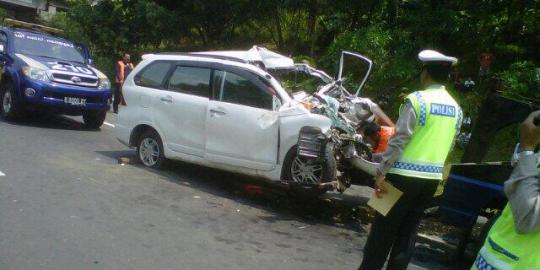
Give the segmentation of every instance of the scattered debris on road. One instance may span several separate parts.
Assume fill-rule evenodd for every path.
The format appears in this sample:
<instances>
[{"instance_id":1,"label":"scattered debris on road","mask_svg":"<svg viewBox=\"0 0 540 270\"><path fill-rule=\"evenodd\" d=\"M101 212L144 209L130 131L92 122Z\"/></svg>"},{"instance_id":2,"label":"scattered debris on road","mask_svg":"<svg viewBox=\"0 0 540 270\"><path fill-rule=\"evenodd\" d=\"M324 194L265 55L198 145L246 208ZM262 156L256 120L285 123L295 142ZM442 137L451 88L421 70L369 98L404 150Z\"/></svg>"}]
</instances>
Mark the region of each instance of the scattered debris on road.
<instances>
[{"instance_id":1,"label":"scattered debris on road","mask_svg":"<svg viewBox=\"0 0 540 270\"><path fill-rule=\"evenodd\" d=\"M244 190L250 195L263 195L264 193L262 187L257 185L245 184L244 186Z\"/></svg>"},{"instance_id":2,"label":"scattered debris on road","mask_svg":"<svg viewBox=\"0 0 540 270\"><path fill-rule=\"evenodd\" d=\"M128 157L120 157L116 159L119 161L117 162L121 165L130 164L136 164L137 161L136 158L132 157L134 158Z\"/></svg>"}]
</instances>

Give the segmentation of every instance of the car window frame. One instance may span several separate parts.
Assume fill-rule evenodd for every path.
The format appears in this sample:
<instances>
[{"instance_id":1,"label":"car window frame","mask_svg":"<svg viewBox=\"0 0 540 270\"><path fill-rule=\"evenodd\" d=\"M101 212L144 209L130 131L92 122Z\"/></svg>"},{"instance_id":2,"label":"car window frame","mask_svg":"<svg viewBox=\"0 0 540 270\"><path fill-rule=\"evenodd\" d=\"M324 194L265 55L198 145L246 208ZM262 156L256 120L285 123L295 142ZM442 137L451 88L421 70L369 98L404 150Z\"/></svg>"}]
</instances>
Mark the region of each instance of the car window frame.
<instances>
[{"instance_id":1,"label":"car window frame","mask_svg":"<svg viewBox=\"0 0 540 270\"><path fill-rule=\"evenodd\" d=\"M218 101L243 106L271 111L275 111L277 109L272 106L272 108L264 108L252 106L244 104L230 102L224 101L219 98L219 94L221 90L221 85L218 90L214 89L213 84L215 80L214 76L216 76L217 72L214 71L220 71L228 72L247 80L260 90L271 95L272 99L277 98L282 105L282 99L274 88L270 83L265 81L265 79L258 75L246 70L239 68L230 68L227 66L223 66L225 67L215 68L211 79L212 84L211 88L212 92L212 99ZM274 93L271 93L267 90L270 89ZM222 83L223 76L220 81ZM223 83L220 84L223 85Z\"/></svg>"},{"instance_id":2,"label":"car window frame","mask_svg":"<svg viewBox=\"0 0 540 270\"><path fill-rule=\"evenodd\" d=\"M151 62L145 66L139 71L134 75L133 80L134 84L140 87L142 87L160 90L166 90L165 88L165 84L172 73L174 69L175 65L175 61L167 60L156 60ZM157 87L153 86L142 85L137 82L136 78L145 71L153 65L159 63L168 63L171 65L170 66L164 77L162 81Z\"/></svg>"},{"instance_id":3,"label":"car window frame","mask_svg":"<svg viewBox=\"0 0 540 270\"><path fill-rule=\"evenodd\" d=\"M7 45L9 38L8 34L4 31L2 30L0 30L0 35L6 36L5 37L5 44L4 44L7 48ZM1 43L1 39L0 41Z\"/></svg>"},{"instance_id":4,"label":"car window frame","mask_svg":"<svg viewBox=\"0 0 540 270\"><path fill-rule=\"evenodd\" d=\"M211 99L212 95L212 84L214 73L214 69L205 65L199 65L191 63L185 63L188 61L174 61L175 63L169 72L165 81L163 90L166 91L194 96ZM210 71L210 75L208 83L208 96L205 97L186 92L185 92L174 90L169 89L170 80L178 67L198 68L203 69L207 69Z\"/></svg>"},{"instance_id":5,"label":"car window frame","mask_svg":"<svg viewBox=\"0 0 540 270\"><path fill-rule=\"evenodd\" d=\"M163 62L170 62L172 63L166 76L159 88L150 87L157 90L168 91L166 83L169 82L171 76L177 66L182 66L206 68L211 69L211 75L209 85L210 92L209 97L210 100L219 101L216 97L217 93L214 92L214 87L213 87L215 72L219 70L233 73L246 79L255 84L259 89L264 87L270 89L274 92L273 95L283 105L283 99L278 92L266 78L248 69L237 66L224 64L222 63L210 61L184 60L164 60L160 59L151 62L138 72L135 76L141 73L152 64L160 61ZM239 105L254 108L258 108L252 106L241 104L236 104ZM135 85L139 85L135 81ZM274 110L272 109L264 109L267 110ZM230 103L235 104L237 103Z\"/></svg>"},{"instance_id":6,"label":"car window frame","mask_svg":"<svg viewBox=\"0 0 540 270\"><path fill-rule=\"evenodd\" d=\"M3 30L0 30L0 35L6 36L5 37L5 42L3 43L4 47L4 54L7 54L9 45L10 37L8 34L9 33ZM0 41L0 44L2 44L2 41Z\"/></svg>"}]
</instances>

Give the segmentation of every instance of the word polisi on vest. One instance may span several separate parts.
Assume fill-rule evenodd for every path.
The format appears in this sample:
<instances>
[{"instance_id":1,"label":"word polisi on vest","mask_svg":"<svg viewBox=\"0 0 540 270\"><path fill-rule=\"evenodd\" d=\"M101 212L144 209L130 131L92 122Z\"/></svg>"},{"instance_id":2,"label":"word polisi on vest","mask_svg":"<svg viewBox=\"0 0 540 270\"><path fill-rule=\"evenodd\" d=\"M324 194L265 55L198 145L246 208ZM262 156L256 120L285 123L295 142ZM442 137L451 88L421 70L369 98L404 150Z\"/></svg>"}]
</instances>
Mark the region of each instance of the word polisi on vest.
<instances>
[{"instance_id":1,"label":"word polisi on vest","mask_svg":"<svg viewBox=\"0 0 540 270\"><path fill-rule=\"evenodd\" d=\"M433 115L437 115L449 117L455 117L456 113L456 109L455 107L450 105L440 104L433 103L432 105L431 103L431 114Z\"/></svg>"}]
</instances>

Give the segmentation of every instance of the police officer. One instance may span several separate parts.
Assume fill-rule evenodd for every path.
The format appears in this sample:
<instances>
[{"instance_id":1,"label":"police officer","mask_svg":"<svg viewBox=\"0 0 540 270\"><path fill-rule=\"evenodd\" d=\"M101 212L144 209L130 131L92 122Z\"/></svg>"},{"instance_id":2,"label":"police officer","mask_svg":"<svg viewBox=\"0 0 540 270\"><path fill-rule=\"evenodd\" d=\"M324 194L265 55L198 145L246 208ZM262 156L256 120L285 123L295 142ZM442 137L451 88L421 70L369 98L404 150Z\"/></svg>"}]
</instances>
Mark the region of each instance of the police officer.
<instances>
[{"instance_id":1,"label":"police officer","mask_svg":"<svg viewBox=\"0 0 540 270\"><path fill-rule=\"evenodd\" d=\"M421 84L425 89L408 95L404 100L396 126L396 132L389 142L387 150L383 154L381 162L375 180L375 195L381 197L386 191L386 180L404 193L386 216L377 214L371 228L371 231L364 249L363 261L359 269L370 270L381 269L390 253L387 269L406 269L413 253L416 235L416 230L425 209L431 201L439 183L443 176L443 167L448 154L452 147L456 135L461 125L462 112L459 106L446 90L445 85L448 81L452 65L457 63L457 59L432 50L423 50L418 55L419 60L423 62L423 66L421 74Z\"/></svg>"},{"instance_id":2,"label":"police officer","mask_svg":"<svg viewBox=\"0 0 540 270\"><path fill-rule=\"evenodd\" d=\"M489 232L487 238L476 259L471 269L476 270L513 269L512 270L540 269L540 186L539 173L537 169L537 155L533 152L540 142L540 127L535 125L533 120L535 116L540 116L540 111L535 111L522 124L520 130L520 152L518 156L518 161L510 177L505 183L505 192L509 202L498 219Z\"/></svg>"}]
</instances>

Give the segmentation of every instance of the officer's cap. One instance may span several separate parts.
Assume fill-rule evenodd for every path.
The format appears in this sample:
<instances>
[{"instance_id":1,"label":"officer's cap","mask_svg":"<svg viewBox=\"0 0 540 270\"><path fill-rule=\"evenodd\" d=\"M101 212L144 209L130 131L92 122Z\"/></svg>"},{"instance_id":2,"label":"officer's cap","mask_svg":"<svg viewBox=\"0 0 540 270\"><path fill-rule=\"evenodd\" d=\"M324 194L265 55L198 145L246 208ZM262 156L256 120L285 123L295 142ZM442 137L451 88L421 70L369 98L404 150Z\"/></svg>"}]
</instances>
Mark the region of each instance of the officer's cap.
<instances>
[{"instance_id":1,"label":"officer's cap","mask_svg":"<svg viewBox=\"0 0 540 270\"><path fill-rule=\"evenodd\" d=\"M418 59L424 63L426 65L443 65L441 66L449 65L447 66L455 65L458 61L458 59L454 57L448 56L445 55L439 52L432 50L422 50L418 55Z\"/></svg>"}]
</instances>

